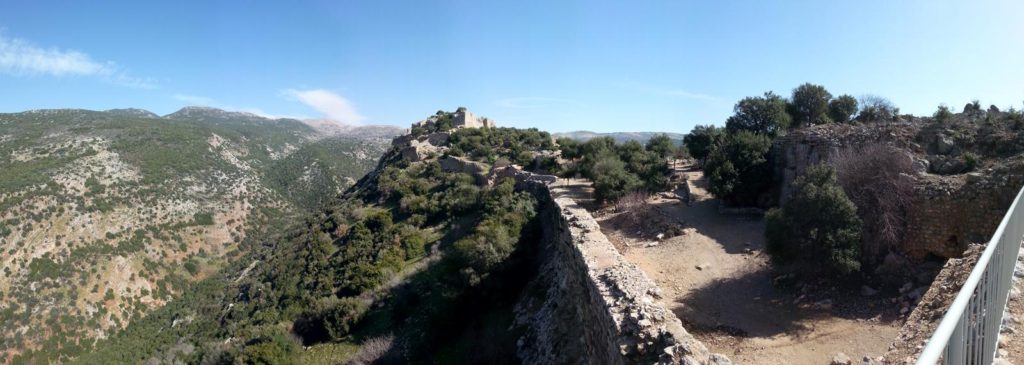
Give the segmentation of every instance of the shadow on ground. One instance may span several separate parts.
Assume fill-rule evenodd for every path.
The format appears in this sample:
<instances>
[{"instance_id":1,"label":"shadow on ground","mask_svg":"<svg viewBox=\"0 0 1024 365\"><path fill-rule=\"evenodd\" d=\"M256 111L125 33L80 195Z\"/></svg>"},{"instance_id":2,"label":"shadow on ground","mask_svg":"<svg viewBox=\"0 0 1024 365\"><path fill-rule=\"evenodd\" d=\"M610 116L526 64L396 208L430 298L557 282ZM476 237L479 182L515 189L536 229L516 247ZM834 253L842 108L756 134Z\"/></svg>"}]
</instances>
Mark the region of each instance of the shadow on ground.
<instances>
[{"instance_id":1,"label":"shadow on ground","mask_svg":"<svg viewBox=\"0 0 1024 365\"><path fill-rule=\"evenodd\" d=\"M848 288L841 288L833 286L809 290L813 295L804 295L798 288L779 288L773 285L771 268L765 268L736 277L716 280L675 299L679 305L674 311L692 332L717 332L736 337L768 337L785 334L799 338L812 332L814 321L819 319L840 318L855 320L865 320L875 318L884 323L896 320L896 313L880 297L863 297Z\"/></svg>"}]
</instances>

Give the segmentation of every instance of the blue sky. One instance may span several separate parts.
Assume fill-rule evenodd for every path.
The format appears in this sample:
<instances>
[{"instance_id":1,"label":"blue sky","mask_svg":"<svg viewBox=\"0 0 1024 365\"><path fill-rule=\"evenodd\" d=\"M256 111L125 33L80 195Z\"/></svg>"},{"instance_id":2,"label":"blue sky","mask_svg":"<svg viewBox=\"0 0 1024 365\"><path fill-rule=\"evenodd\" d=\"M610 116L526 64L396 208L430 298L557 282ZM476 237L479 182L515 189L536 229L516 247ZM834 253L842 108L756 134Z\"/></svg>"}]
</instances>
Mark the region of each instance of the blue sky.
<instances>
[{"instance_id":1,"label":"blue sky","mask_svg":"<svg viewBox=\"0 0 1024 365\"><path fill-rule=\"evenodd\" d=\"M97 109L140 107L164 115L186 105L206 105L278 116L327 117L348 123L408 125L440 109L451 110L461 104L506 126L535 127L551 131L689 131L695 124L724 123L737 99L771 90L786 96L803 81L825 85L833 94L876 94L889 98L905 112L930 115L941 102L958 109L970 100L1020 109L1024 100L1024 33L1024 2L1011 0L975 1L749 1L511 1L323 1L301 2L241 1L177 1L158 4L147 1L7 1L0 11L0 112L66 107Z\"/></svg>"}]
</instances>

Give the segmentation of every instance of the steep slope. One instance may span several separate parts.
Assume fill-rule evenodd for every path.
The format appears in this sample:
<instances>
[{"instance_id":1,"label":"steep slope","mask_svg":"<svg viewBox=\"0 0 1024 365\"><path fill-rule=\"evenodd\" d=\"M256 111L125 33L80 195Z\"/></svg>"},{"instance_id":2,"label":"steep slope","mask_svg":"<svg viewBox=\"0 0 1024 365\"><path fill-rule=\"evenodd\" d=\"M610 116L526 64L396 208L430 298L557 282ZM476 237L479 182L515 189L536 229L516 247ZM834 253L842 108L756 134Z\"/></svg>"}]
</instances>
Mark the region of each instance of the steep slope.
<instances>
[{"instance_id":1,"label":"steep slope","mask_svg":"<svg viewBox=\"0 0 1024 365\"><path fill-rule=\"evenodd\" d=\"M260 241L264 243L220 272L194 285L187 294L97 345L96 351L77 359L82 363L162 362L209 363L338 363L355 358L430 363L514 363L516 334L510 332L512 306L532 274L529 251L537 233L535 199L528 193L516 191L491 163L518 159L530 153L541 157L555 148L550 135L540 131L493 128L448 130L428 121L450 116L444 112L421 124L421 134L396 138L393 146L381 159L377 168L340 196L285 229L267 233Z\"/></svg>"},{"instance_id":2,"label":"steep slope","mask_svg":"<svg viewBox=\"0 0 1024 365\"><path fill-rule=\"evenodd\" d=\"M325 137L301 121L276 120L206 108L187 108L164 117L139 109L120 109L103 112L83 110L42 110L0 115L0 240L0 262L5 267L0 276L0 364L28 351L36 359L59 359L58 354L73 356L91 348L91 339L102 338L181 295L191 282L203 279L260 243L252 238L307 210L319 196L334 196L371 168L387 145L378 138L362 139L343 136Z\"/></svg>"}]
</instances>

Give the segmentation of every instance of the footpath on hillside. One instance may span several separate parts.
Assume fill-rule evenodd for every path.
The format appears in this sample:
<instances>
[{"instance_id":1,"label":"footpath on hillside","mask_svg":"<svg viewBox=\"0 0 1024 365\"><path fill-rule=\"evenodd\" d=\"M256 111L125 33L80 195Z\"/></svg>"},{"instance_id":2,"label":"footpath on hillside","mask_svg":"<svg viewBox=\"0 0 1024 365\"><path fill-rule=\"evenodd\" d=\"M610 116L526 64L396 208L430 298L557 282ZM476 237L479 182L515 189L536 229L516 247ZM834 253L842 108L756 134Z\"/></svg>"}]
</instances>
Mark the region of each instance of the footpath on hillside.
<instances>
[{"instance_id":1,"label":"footpath on hillside","mask_svg":"<svg viewBox=\"0 0 1024 365\"><path fill-rule=\"evenodd\" d=\"M630 262L640 267L662 290L661 302L681 319L688 330L715 352L724 354L738 364L828 364L837 353L844 353L857 363L865 356L875 359L882 355L897 334L901 322L898 310L889 300L876 293L850 293L849 289L842 290L825 281L804 285L774 275L764 249L764 218L754 215L723 214L719 212L719 202L710 195L702 172L685 166L676 171L686 177L678 184L688 184L690 199L689 205L669 194L657 194L648 198L646 207L651 210L640 219L628 219L608 208L593 212L610 240ZM589 202L589 184L583 179L559 179L554 191Z\"/></svg>"}]
</instances>

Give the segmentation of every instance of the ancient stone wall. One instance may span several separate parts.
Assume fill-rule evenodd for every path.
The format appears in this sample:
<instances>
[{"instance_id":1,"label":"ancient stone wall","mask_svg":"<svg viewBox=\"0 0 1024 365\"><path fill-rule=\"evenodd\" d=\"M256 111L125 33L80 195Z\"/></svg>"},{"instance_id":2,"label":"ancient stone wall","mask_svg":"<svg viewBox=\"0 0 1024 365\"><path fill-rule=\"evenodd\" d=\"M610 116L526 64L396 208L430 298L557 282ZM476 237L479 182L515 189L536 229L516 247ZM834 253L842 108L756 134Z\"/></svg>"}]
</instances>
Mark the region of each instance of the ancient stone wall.
<instances>
[{"instance_id":1,"label":"ancient stone wall","mask_svg":"<svg viewBox=\"0 0 1024 365\"><path fill-rule=\"evenodd\" d=\"M915 162L915 193L906 218L907 228L900 250L910 258L919 259L932 255L948 258L960 257L968 243L985 243L994 231L1016 194L1024 183L1024 163L1020 159L1006 162L995 168L973 173L944 176L927 174L926 147L917 145L912 137L917 134L916 126L907 125L867 126L824 126L795 131L789 135L778 138L773 145L775 169L775 182L779 204L783 204L791 192L790 184L809 167L826 161L842 148L862 146L868 143L883 143L902 148Z\"/></svg>"},{"instance_id":2,"label":"ancient stone wall","mask_svg":"<svg viewBox=\"0 0 1024 365\"><path fill-rule=\"evenodd\" d=\"M907 231L902 250L911 258L922 258L929 254L947 258L960 257L969 243L986 243L991 237L1024 182L1022 178L1024 167L1017 164L1010 164L991 171L943 177L933 175L919 176L911 211L907 215Z\"/></svg>"},{"instance_id":3,"label":"ancient stone wall","mask_svg":"<svg viewBox=\"0 0 1024 365\"><path fill-rule=\"evenodd\" d=\"M518 343L518 354L523 363L540 364L732 364L725 356L710 353L705 346L690 335L671 311L658 304L660 290L640 269L628 263L604 235L594 218L572 199L553 197L547 185L553 178L508 169L500 174L515 176L521 188L532 191L539 198L544 232L538 255L541 263L538 275L530 284L516 307L516 329L523 333Z\"/></svg>"}]
</instances>

